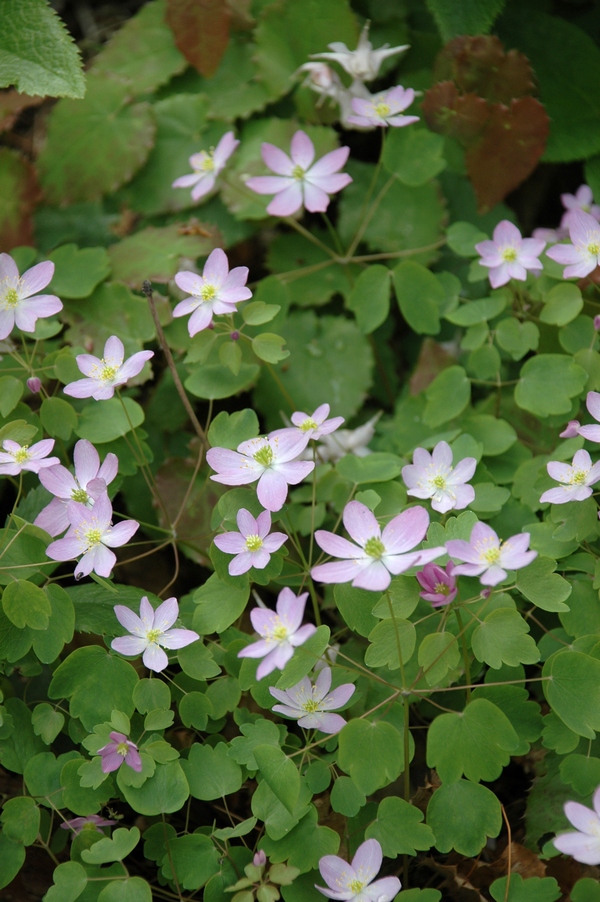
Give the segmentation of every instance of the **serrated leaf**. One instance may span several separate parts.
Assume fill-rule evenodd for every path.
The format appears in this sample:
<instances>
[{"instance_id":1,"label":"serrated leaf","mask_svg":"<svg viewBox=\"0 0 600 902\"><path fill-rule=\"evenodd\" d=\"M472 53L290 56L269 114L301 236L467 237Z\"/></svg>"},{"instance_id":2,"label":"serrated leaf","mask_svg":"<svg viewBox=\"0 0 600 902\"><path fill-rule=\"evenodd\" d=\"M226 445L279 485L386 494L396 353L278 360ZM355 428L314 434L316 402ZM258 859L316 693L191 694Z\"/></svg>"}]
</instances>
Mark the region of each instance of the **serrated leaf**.
<instances>
[{"instance_id":1,"label":"serrated leaf","mask_svg":"<svg viewBox=\"0 0 600 902\"><path fill-rule=\"evenodd\" d=\"M58 97L83 98L86 88L79 52L74 42L56 13L45 0L4 0L0 8L0 87L15 85L19 91L31 95L48 95Z\"/></svg>"},{"instance_id":2,"label":"serrated leaf","mask_svg":"<svg viewBox=\"0 0 600 902\"><path fill-rule=\"evenodd\" d=\"M87 873L80 863L73 861L69 861L58 865L53 873L53 886L49 888L44 898L44 902L75 902L79 897L87 885Z\"/></svg>"},{"instance_id":3,"label":"serrated leaf","mask_svg":"<svg viewBox=\"0 0 600 902\"><path fill-rule=\"evenodd\" d=\"M167 0L166 9L166 21L172 31L177 46L186 59L203 75L207 77L214 75L218 68L228 43L232 11L219 0Z\"/></svg>"},{"instance_id":4,"label":"serrated leaf","mask_svg":"<svg viewBox=\"0 0 600 902\"><path fill-rule=\"evenodd\" d=\"M458 35L472 35L487 34L496 18L504 7L506 0L462 0L458 5L451 0L427 0L427 5L435 20L444 42Z\"/></svg>"},{"instance_id":5,"label":"serrated leaf","mask_svg":"<svg viewBox=\"0 0 600 902\"><path fill-rule=\"evenodd\" d=\"M502 877L494 881L490 887L490 893L495 902L556 902L562 895L558 883L554 877L531 877L524 879L522 875L517 872L512 872L510 876L510 887L507 886L508 877Z\"/></svg>"},{"instance_id":6,"label":"serrated leaf","mask_svg":"<svg viewBox=\"0 0 600 902\"><path fill-rule=\"evenodd\" d=\"M61 245L47 256L55 265L55 271L52 281L46 290L57 295L62 298L84 298L89 296L97 285L110 274L110 263L105 247L88 247L80 249L73 243Z\"/></svg>"},{"instance_id":7,"label":"serrated leaf","mask_svg":"<svg viewBox=\"0 0 600 902\"><path fill-rule=\"evenodd\" d=\"M447 166L443 155L444 141L443 137L423 128L399 129L393 129L387 136L382 159L384 167L391 173L396 174L403 183L412 187L420 186L431 180Z\"/></svg>"},{"instance_id":8,"label":"serrated leaf","mask_svg":"<svg viewBox=\"0 0 600 902\"><path fill-rule=\"evenodd\" d=\"M266 332L258 335L252 339L252 349L258 357L268 363L277 363L285 359L290 356L290 352L284 349L285 339L278 335Z\"/></svg>"}]
</instances>

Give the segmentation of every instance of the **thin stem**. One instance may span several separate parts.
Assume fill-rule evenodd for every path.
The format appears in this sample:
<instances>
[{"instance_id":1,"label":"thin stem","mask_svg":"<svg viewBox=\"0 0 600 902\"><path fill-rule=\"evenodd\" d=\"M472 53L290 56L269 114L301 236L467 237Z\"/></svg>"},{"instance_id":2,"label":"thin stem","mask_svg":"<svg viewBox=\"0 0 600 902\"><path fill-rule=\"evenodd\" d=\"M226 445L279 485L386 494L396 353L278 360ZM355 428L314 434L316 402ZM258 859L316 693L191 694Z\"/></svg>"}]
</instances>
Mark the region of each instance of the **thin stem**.
<instances>
[{"instance_id":1,"label":"thin stem","mask_svg":"<svg viewBox=\"0 0 600 902\"><path fill-rule=\"evenodd\" d=\"M461 615L459 610L457 607L454 612L455 614L460 634L464 668L466 681L466 704L469 704L471 697L471 681L470 664L467 647L465 631Z\"/></svg>"},{"instance_id":2,"label":"thin stem","mask_svg":"<svg viewBox=\"0 0 600 902\"><path fill-rule=\"evenodd\" d=\"M324 221L330 236L339 255L343 255L343 248L336 230L329 218L324 211L321 215Z\"/></svg>"},{"instance_id":3,"label":"thin stem","mask_svg":"<svg viewBox=\"0 0 600 902\"><path fill-rule=\"evenodd\" d=\"M283 220L312 243L328 254L331 258L336 258L336 252L315 236L305 228L296 220L291 217L287 217Z\"/></svg>"},{"instance_id":4,"label":"thin stem","mask_svg":"<svg viewBox=\"0 0 600 902\"><path fill-rule=\"evenodd\" d=\"M362 222L347 252L346 257L351 258L360 242L373 216L388 190L396 179L396 175L392 175L387 181L378 194L368 212L364 217Z\"/></svg>"},{"instance_id":5,"label":"thin stem","mask_svg":"<svg viewBox=\"0 0 600 902\"><path fill-rule=\"evenodd\" d=\"M153 290L150 282L146 280L143 283L142 290L147 299L155 325L159 342L164 353L177 391L181 399L185 409L196 432L203 444L207 445L206 435L193 409L182 384L174 362L172 354L165 337L156 309L153 297Z\"/></svg>"}]
</instances>

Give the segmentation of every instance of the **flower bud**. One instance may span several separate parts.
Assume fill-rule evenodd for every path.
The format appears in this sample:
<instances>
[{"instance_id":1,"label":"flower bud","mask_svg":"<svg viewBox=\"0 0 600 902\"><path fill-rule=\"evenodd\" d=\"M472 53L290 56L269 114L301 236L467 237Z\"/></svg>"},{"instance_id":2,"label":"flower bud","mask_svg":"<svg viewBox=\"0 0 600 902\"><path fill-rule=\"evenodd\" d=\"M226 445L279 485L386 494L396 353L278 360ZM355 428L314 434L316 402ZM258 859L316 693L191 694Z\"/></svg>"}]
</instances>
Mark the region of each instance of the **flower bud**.
<instances>
[{"instance_id":1,"label":"flower bud","mask_svg":"<svg viewBox=\"0 0 600 902\"><path fill-rule=\"evenodd\" d=\"M572 438L578 435L578 431L580 426L580 422L576 420L570 420L565 429L559 435L559 437L564 438Z\"/></svg>"},{"instance_id":2,"label":"flower bud","mask_svg":"<svg viewBox=\"0 0 600 902\"><path fill-rule=\"evenodd\" d=\"M425 591L420 593L420 596L431 603L433 607L440 607L448 604L453 601L457 594L456 577L452 576L455 568L454 563L450 562L443 568L431 562L424 565L423 570L416 573L416 577L419 583Z\"/></svg>"},{"instance_id":3,"label":"flower bud","mask_svg":"<svg viewBox=\"0 0 600 902\"><path fill-rule=\"evenodd\" d=\"M39 393L42 384L40 378L36 377L29 377L26 383L28 388L31 392L36 394Z\"/></svg>"},{"instance_id":4,"label":"flower bud","mask_svg":"<svg viewBox=\"0 0 600 902\"><path fill-rule=\"evenodd\" d=\"M594 317L593 322L594 328L596 331L600 331L600 314Z\"/></svg>"},{"instance_id":5,"label":"flower bud","mask_svg":"<svg viewBox=\"0 0 600 902\"><path fill-rule=\"evenodd\" d=\"M258 850L255 854L253 858L253 863L255 867L260 867L265 865L267 860L265 852L262 850Z\"/></svg>"},{"instance_id":6,"label":"flower bud","mask_svg":"<svg viewBox=\"0 0 600 902\"><path fill-rule=\"evenodd\" d=\"M232 341L236 341L240 339L240 335L239 331L235 330L230 333L230 337Z\"/></svg>"}]
</instances>

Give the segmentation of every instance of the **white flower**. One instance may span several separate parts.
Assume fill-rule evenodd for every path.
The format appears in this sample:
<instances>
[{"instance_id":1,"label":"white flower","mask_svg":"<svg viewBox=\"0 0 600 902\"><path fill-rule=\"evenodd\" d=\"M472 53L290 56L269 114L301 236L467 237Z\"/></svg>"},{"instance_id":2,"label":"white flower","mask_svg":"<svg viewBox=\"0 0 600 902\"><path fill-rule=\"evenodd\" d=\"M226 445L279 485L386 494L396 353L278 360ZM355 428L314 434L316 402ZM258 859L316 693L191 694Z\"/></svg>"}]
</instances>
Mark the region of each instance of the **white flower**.
<instances>
[{"instance_id":1,"label":"white flower","mask_svg":"<svg viewBox=\"0 0 600 902\"><path fill-rule=\"evenodd\" d=\"M145 595L141 600L139 617L127 607L118 604L114 608L115 614L120 623L128 630L131 635L117 638L111 642L111 647L122 654L130 656L136 656L143 653L142 661L147 668L159 673L168 666L168 657L162 648L177 649L187 646L200 638L196 632L185 629L171 629L179 614L177 599L173 597L165 600L155 611Z\"/></svg>"},{"instance_id":2,"label":"white flower","mask_svg":"<svg viewBox=\"0 0 600 902\"><path fill-rule=\"evenodd\" d=\"M413 456L413 465L404 466L402 476L408 488L407 494L422 499L431 498L432 509L445 513L451 509L463 509L475 499L475 492L472 486L465 484L473 476L477 463L475 458L468 457L459 461L456 467L452 468L453 453L450 447L445 441L441 441L434 448L432 454L422 448L415 449Z\"/></svg>"},{"instance_id":3,"label":"white flower","mask_svg":"<svg viewBox=\"0 0 600 902\"><path fill-rule=\"evenodd\" d=\"M338 62L346 72L354 78L364 82L373 80L377 77L381 64L384 59L398 54L408 49L409 45L403 45L391 48L386 44L374 51L368 36L370 23L368 21L362 30L357 47L354 51L350 51L346 44L342 42L332 42L327 45L332 52L324 52L316 54L311 54L311 59L323 59Z\"/></svg>"},{"instance_id":4,"label":"white flower","mask_svg":"<svg viewBox=\"0 0 600 902\"><path fill-rule=\"evenodd\" d=\"M540 497L540 502L563 503L571 501L582 501L593 495L591 486L600 481L600 461L593 465L589 453L584 450L578 450L575 454L571 465L556 461L550 461L547 465L548 474L563 485L548 490Z\"/></svg>"}]
</instances>

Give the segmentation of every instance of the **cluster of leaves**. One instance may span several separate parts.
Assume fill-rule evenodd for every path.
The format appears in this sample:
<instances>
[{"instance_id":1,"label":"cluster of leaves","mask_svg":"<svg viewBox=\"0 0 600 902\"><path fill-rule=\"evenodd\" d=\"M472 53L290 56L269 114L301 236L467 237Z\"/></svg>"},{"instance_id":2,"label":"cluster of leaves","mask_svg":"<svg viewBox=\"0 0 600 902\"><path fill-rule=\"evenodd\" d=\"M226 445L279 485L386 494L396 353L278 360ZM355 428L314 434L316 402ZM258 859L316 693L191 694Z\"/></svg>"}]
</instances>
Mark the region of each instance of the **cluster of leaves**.
<instances>
[{"instance_id":1,"label":"cluster of leaves","mask_svg":"<svg viewBox=\"0 0 600 902\"><path fill-rule=\"evenodd\" d=\"M0 11L10 26L0 29L0 82L26 92L64 96L47 110L44 142L19 147L10 128L27 102L13 90L0 97L7 142L0 150L0 236L22 271L43 258L56 264L50 291L64 302L60 316L38 321L34 335L7 342L0 363L0 439L29 444L49 435L66 466L77 437L119 457L114 506L145 524L140 556L122 554L116 579L74 585L72 571L45 557L50 537L31 523L51 497L30 473L0 536L0 690L0 765L23 780L1 811L0 885L7 885L22 868L28 846L44 847L57 865L46 900L147 902L203 890L207 902L226 902L259 847L286 902L315 902L318 860L325 854L351 855L365 838L378 839L388 860L427 852L475 858L503 828L501 776L513 756L528 756L538 769L518 839L536 855L536 876L493 876L491 898L552 902L560 897L549 835L568 827L560 806L566 798L587 802L600 780L600 610L599 525L595 501L541 505L550 460L568 460L585 444L581 436L556 443L564 423L580 414L587 391L600 389L600 344L593 318L599 306L596 282L563 281L562 268L544 255L542 276L492 291L475 249L501 219L516 219L502 199L542 161L585 161L586 179L600 198L600 128L595 90L600 63L597 13L583 12L579 22L510 4L446 0L399 5L341 0L255 0L247 4L149 0L94 56L83 81L73 47L43 0L14 1ZM270 604L282 585L301 591L315 528L334 528L347 502L355 497L386 523L408 503L400 473L416 447L431 448L444 439L457 459L476 458L475 501L457 517L433 514L427 546L468 538L477 519L488 523L504 538L526 530L539 557L485 598L477 580L462 577L454 606L433 612L412 574L395 577L386 596L342 584L315 597L316 631L282 671L256 681L256 661L237 658L251 631L246 611L255 585ZM283 424L282 416L325 403L355 427L381 411L371 455L319 464L313 482L295 488L274 521L294 538L294 549L273 555L268 567L233 578L214 533L234 529L239 508L260 513L253 488L220 488L202 461L207 445L229 448ZM333 129L338 114L301 83L296 69L334 40L354 48L368 16L373 44L414 45L401 62L386 60L380 81L423 90L421 123L388 134L378 164L379 136ZM285 148L299 126L313 139L318 156L349 142L352 183L339 196L331 222L277 223L244 181L264 172L259 146L266 141ZM158 357L123 391L123 402L66 399L61 387L81 376L74 357L85 351L101 356L106 338L117 333L128 355L158 340L156 326L140 288L151 280L159 318L179 374L205 428L194 436L171 372ZM235 329L210 329L190 338L184 321L172 319L177 271L197 266L215 246L251 269L253 298L236 313ZM113 605L137 609L144 594L156 607L176 578L181 622L203 639L178 651L162 678L108 650L121 631ZM342 733L315 739L273 715L269 687L292 688L337 644L334 684L356 683ZM187 191L171 189L193 153L212 147L232 128L241 142L214 194L196 211ZM97 753L114 730L137 739L143 769L103 773ZM109 810L127 825L70 837L60 822ZM38 73L31 34L40 31L58 62ZM400 894L406 902L437 902L439 890L415 887ZM577 869L571 899L586 902L590 881ZM282 862L299 873L291 883L276 880ZM25 387L31 375L43 380L41 395ZM4 500L12 507L14 487L3 479ZM425 789L426 767L436 774Z\"/></svg>"}]
</instances>

